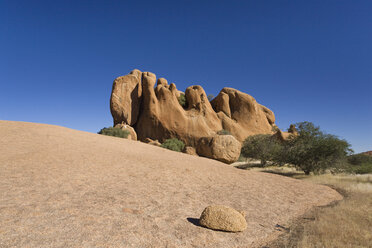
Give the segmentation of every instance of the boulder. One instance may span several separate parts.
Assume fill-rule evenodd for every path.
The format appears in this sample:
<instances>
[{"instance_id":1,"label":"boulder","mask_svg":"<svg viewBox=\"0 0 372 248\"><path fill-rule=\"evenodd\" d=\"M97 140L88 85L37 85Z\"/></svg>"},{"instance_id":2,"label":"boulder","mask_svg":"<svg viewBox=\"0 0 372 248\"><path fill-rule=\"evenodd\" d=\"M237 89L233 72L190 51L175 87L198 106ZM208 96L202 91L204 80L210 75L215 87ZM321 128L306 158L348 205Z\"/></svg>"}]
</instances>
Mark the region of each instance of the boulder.
<instances>
[{"instance_id":1,"label":"boulder","mask_svg":"<svg viewBox=\"0 0 372 248\"><path fill-rule=\"evenodd\" d=\"M288 132L296 136L299 135L297 130L294 124L291 124L288 130Z\"/></svg>"},{"instance_id":2,"label":"boulder","mask_svg":"<svg viewBox=\"0 0 372 248\"><path fill-rule=\"evenodd\" d=\"M203 226L214 230L218 230L232 232L241 232L247 228L247 223L245 217L245 212L240 212L230 207L226 206L218 205L213 206L209 206L203 211L199 220L199 224Z\"/></svg>"},{"instance_id":3,"label":"boulder","mask_svg":"<svg viewBox=\"0 0 372 248\"><path fill-rule=\"evenodd\" d=\"M129 131L129 135L128 135L127 139L135 140L136 141L137 139L137 135L134 128L126 124L122 123L115 125L115 128L120 128L120 129Z\"/></svg>"},{"instance_id":4,"label":"boulder","mask_svg":"<svg viewBox=\"0 0 372 248\"><path fill-rule=\"evenodd\" d=\"M221 135L217 134L210 137L204 137L200 139L197 146L196 151L198 155L218 160L219 161L230 164L234 162L239 158L241 150L241 144L234 136L230 135Z\"/></svg>"},{"instance_id":5,"label":"boulder","mask_svg":"<svg viewBox=\"0 0 372 248\"><path fill-rule=\"evenodd\" d=\"M198 154L196 153L196 149L193 147L189 146L185 146L185 147L183 152L190 155L194 155L197 156Z\"/></svg>"}]
</instances>

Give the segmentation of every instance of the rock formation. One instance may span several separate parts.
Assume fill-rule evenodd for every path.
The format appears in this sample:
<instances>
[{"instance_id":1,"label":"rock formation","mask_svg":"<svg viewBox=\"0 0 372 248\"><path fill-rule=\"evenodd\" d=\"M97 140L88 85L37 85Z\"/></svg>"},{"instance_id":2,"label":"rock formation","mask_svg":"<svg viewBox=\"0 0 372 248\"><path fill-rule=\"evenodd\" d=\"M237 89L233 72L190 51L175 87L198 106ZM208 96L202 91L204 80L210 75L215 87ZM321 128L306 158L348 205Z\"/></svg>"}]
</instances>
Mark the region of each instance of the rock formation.
<instances>
[{"instance_id":1,"label":"rock formation","mask_svg":"<svg viewBox=\"0 0 372 248\"><path fill-rule=\"evenodd\" d=\"M247 223L245 219L245 213L236 210L230 207L219 205L209 206L205 208L200 217L199 224L203 226L211 229L218 230L233 232L239 232L245 230L247 227Z\"/></svg>"},{"instance_id":2,"label":"rock formation","mask_svg":"<svg viewBox=\"0 0 372 248\"><path fill-rule=\"evenodd\" d=\"M273 136L277 138L278 140L283 141L289 140L291 138L295 137L299 135L297 130L294 124L291 124L288 130L288 132L284 132L279 129L278 128L276 132Z\"/></svg>"},{"instance_id":3,"label":"rock formation","mask_svg":"<svg viewBox=\"0 0 372 248\"><path fill-rule=\"evenodd\" d=\"M174 83L168 84L167 80L163 78L156 79L156 75L150 72L142 72L134 69L130 74L116 78L113 84L110 102L110 108L114 121L114 125L123 123L132 126L135 130L139 140L143 141L148 138L162 142L170 138L177 138L181 140L188 146L196 147L200 145L201 138L212 137L219 131L223 129L229 131L239 142L243 142L246 137L256 134L273 134L272 130L275 125L275 117L272 111L256 102L252 96L231 88L223 88L217 97L210 102L203 88L197 85L188 87L184 93L187 103L185 108L179 104L178 99L181 93ZM227 160L232 162L232 158L237 156L230 156ZM220 144L229 144L224 141ZM222 138L226 140L232 138Z\"/></svg>"}]
</instances>

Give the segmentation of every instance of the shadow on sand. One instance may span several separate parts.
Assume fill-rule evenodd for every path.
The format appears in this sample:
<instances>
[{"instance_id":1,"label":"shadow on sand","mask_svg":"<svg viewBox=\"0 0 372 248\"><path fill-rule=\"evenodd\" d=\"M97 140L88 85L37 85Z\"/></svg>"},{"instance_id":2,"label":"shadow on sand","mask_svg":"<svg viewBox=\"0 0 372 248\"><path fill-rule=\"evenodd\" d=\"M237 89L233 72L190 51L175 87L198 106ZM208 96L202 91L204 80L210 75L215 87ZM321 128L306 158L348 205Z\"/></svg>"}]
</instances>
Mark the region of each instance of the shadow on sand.
<instances>
[{"instance_id":1,"label":"shadow on sand","mask_svg":"<svg viewBox=\"0 0 372 248\"><path fill-rule=\"evenodd\" d=\"M187 221L191 223L196 226L202 227L199 222L199 219L197 218L187 218Z\"/></svg>"}]
</instances>

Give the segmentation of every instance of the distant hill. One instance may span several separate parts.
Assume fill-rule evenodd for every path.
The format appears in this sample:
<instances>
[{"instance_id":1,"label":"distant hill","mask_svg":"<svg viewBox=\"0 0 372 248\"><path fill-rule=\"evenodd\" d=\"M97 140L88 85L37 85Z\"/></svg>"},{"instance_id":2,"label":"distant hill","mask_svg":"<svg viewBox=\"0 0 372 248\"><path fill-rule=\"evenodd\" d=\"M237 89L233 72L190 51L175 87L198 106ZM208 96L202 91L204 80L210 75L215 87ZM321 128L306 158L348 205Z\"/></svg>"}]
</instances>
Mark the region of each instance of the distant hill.
<instances>
[{"instance_id":1,"label":"distant hill","mask_svg":"<svg viewBox=\"0 0 372 248\"><path fill-rule=\"evenodd\" d=\"M360 154L369 155L367 156L372 156L372 151L365 151L367 152L363 152Z\"/></svg>"}]
</instances>

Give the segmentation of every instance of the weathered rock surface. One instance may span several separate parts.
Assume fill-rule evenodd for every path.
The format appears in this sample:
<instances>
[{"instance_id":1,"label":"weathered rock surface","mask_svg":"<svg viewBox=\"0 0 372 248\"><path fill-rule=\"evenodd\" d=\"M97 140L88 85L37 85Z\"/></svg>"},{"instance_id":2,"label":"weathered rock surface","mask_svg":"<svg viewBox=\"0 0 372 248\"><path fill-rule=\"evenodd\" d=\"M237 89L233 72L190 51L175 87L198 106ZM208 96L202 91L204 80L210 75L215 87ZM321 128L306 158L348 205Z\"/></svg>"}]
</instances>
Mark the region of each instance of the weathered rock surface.
<instances>
[{"instance_id":1,"label":"weathered rock surface","mask_svg":"<svg viewBox=\"0 0 372 248\"><path fill-rule=\"evenodd\" d=\"M210 102L217 113L222 122L223 129L227 130L241 142L243 142L248 136L256 134L271 134L273 126L275 122L275 117L272 111L265 107L257 103L253 97L249 95L232 88L223 88L219 94Z\"/></svg>"},{"instance_id":2,"label":"weathered rock surface","mask_svg":"<svg viewBox=\"0 0 372 248\"><path fill-rule=\"evenodd\" d=\"M247 223L245 217L245 212L240 212L230 207L219 205L215 205L213 206L207 206L202 213L199 221L200 225L211 229L218 230L233 232L241 232L247 228Z\"/></svg>"},{"instance_id":3,"label":"weathered rock surface","mask_svg":"<svg viewBox=\"0 0 372 248\"><path fill-rule=\"evenodd\" d=\"M223 248L242 247L263 247L279 236L281 232L275 230L275 224L289 225L291 221L298 218L315 206L324 206L336 200L341 200L342 196L334 190L326 186L273 174L258 172L251 170L243 172L214 160L187 155L125 139L115 138L58 126L33 123L4 121L0 121L0 187L1 191L0 210L0 247L184 247ZM245 232L237 233L215 232L209 229L195 226L192 219L198 218L205 207L216 203L229 206L246 211L248 226Z\"/></svg>"},{"instance_id":4,"label":"weathered rock surface","mask_svg":"<svg viewBox=\"0 0 372 248\"><path fill-rule=\"evenodd\" d=\"M114 121L114 126L118 124L123 122L131 126L136 123L139 113L139 108L141 104L142 89L142 85L141 81L142 77L142 73L138 70L134 70L128 75L119 77L114 80L112 90L110 102L110 108Z\"/></svg>"},{"instance_id":5,"label":"weathered rock surface","mask_svg":"<svg viewBox=\"0 0 372 248\"><path fill-rule=\"evenodd\" d=\"M129 134L127 138L133 140L137 141L137 135L134 128L126 124L122 123L115 125L116 128L120 128L120 129L129 131Z\"/></svg>"},{"instance_id":6,"label":"weathered rock surface","mask_svg":"<svg viewBox=\"0 0 372 248\"><path fill-rule=\"evenodd\" d=\"M200 139L198 144L196 150L199 155L217 160L229 164L235 162L239 157L241 150L241 144L234 136L230 135L218 135L218 134L211 137L204 137Z\"/></svg>"},{"instance_id":7,"label":"weathered rock surface","mask_svg":"<svg viewBox=\"0 0 372 248\"><path fill-rule=\"evenodd\" d=\"M115 79L110 100L110 106L115 125L120 123L124 123L134 127L139 140L143 141L148 138L162 142L170 138L177 138L181 140L188 146L196 147L202 137L212 137L219 131L223 129L227 130L240 142L250 135L259 134L273 134L272 129L275 121L275 117L272 111L256 102L252 96L231 88L223 88L217 97L210 102L203 88L197 85L188 87L184 93L188 104L184 109L177 100L181 93L174 83L168 84L167 80L163 78L156 79L156 75L150 72L142 72L134 69L130 74Z\"/></svg>"}]
</instances>

